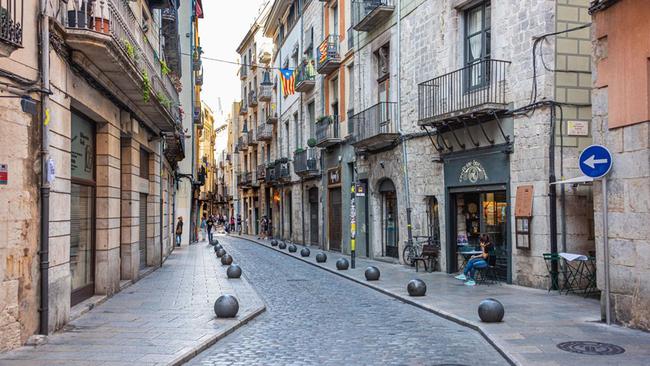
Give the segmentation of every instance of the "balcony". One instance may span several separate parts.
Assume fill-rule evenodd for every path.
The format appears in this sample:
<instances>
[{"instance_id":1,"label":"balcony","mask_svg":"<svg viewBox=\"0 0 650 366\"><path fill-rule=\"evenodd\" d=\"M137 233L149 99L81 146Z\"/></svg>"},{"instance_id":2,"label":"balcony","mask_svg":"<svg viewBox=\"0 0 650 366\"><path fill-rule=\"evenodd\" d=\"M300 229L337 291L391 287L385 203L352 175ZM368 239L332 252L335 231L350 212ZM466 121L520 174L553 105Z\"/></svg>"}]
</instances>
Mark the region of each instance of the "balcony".
<instances>
[{"instance_id":1,"label":"balcony","mask_svg":"<svg viewBox=\"0 0 650 366\"><path fill-rule=\"evenodd\" d=\"M159 58L128 3L121 0L110 0L98 1L84 0L72 1L61 0L52 2L52 14L58 14L52 31L59 34L70 51L70 61L74 64L79 65L84 77L92 79L147 124L171 133L176 130L176 122L179 117L178 108L179 104L178 93L167 70L163 73L163 68ZM3 34L7 37L16 37Z\"/></svg>"},{"instance_id":2,"label":"balcony","mask_svg":"<svg viewBox=\"0 0 650 366\"><path fill-rule=\"evenodd\" d=\"M343 140L340 133L340 127L339 116L332 115L330 116L324 116L318 119L317 123L316 132L317 147L325 148L341 143Z\"/></svg>"},{"instance_id":3,"label":"balcony","mask_svg":"<svg viewBox=\"0 0 650 366\"><path fill-rule=\"evenodd\" d=\"M273 111L268 113L266 119L266 123L271 125L276 124L278 120L278 116L277 112Z\"/></svg>"},{"instance_id":4,"label":"balcony","mask_svg":"<svg viewBox=\"0 0 650 366\"><path fill-rule=\"evenodd\" d=\"M240 68L239 72L240 80L245 80L247 77L247 69L248 69L247 65L241 65Z\"/></svg>"},{"instance_id":5,"label":"balcony","mask_svg":"<svg viewBox=\"0 0 650 366\"><path fill-rule=\"evenodd\" d=\"M397 142L400 135L397 130L396 122L397 110L397 103L389 102L381 102L361 112L354 115L349 122L352 126L353 130L353 140L352 145L359 150L368 151L376 151L390 146Z\"/></svg>"},{"instance_id":6,"label":"balcony","mask_svg":"<svg viewBox=\"0 0 650 366\"><path fill-rule=\"evenodd\" d=\"M338 35L330 35L319 45L318 50L318 60L317 69L318 73L323 74L328 74L337 69L340 65L341 60L339 50L339 39Z\"/></svg>"},{"instance_id":7,"label":"balcony","mask_svg":"<svg viewBox=\"0 0 650 366\"><path fill-rule=\"evenodd\" d=\"M314 88L316 81L315 82L316 71L314 65L314 61L311 59L304 59L300 66L299 66L295 81L295 90L298 92L310 92Z\"/></svg>"},{"instance_id":8,"label":"balcony","mask_svg":"<svg viewBox=\"0 0 650 366\"><path fill-rule=\"evenodd\" d=\"M275 173L275 163L268 163L266 167L265 179L266 183L271 184L275 184L277 183L277 179Z\"/></svg>"},{"instance_id":9,"label":"balcony","mask_svg":"<svg viewBox=\"0 0 650 366\"><path fill-rule=\"evenodd\" d=\"M258 144L257 140L255 136L255 130L256 129L252 128L247 132L248 141L248 145L256 145Z\"/></svg>"},{"instance_id":10,"label":"balcony","mask_svg":"<svg viewBox=\"0 0 650 366\"><path fill-rule=\"evenodd\" d=\"M248 105L251 107L257 107L258 103L257 92L256 90L251 90L248 95Z\"/></svg>"},{"instance_id":11,"label":"balcony","mask_svg":"<svg viewBox=\"0 0 650 366\"><path fill-rule=\"evenodd\" d=\"M291 178L290 177L288 158L281 158L276 160L274 168L275 172L274 173L274 178L280 182L290 182Z\"/></svg>"},{"instance_id":12,"label":"balcony","mask_svg":"<svg viewBox=\"0 0 650 366\"><path fill-rule=\"evenodd\" d=\"M24 9L23 0L6 0L0 2L0 57L7 57L14 51L19 48L22 48L23 36L23 11Z\"/></svg>"},{"instance_id":13,"label":"balcony","mask_svg":"<svg viewBox=\"0 0 650 366\"><path fill-rule=\"evenodd\" d=\"M438 131L442 132L466 126L468 122L473 123L479 122L483 119L493 119L495 114L505 112L508 108L508 102L506 98L506 78L509 61L491 60L483 60L463 68L422 83L418 85L418 124L435 127Z\"/></svg>"},{"instance_id":14,"label":"balcony","mask_svg":"<svg viewBox=\"0 0 650 366\"><path fill-rule=\"evenodd\" d=\"M239 176L238 182L238 186L244 188L246 188L251 187L252 181L252 173L250 172L241 172Z\"/></svg>"},{"instance_id":15,"label":"balcony","mask_svg":"<svg viewBox=\"0 0 650 366\"><path fill-rule=\"evenodd\" d=\"M239 151L246 151L248 148L248 137L247 133L244 133L243 135L238 138L238 143Z\"/></svg>"},{"instance_id":16,"label":"balcony","mask_svg":"<svg viewBox=\"0 0 650 366\"><path fill-rule=\"evenodd\" d=\"M184 134L178 131L174 133L168 133L163 135L165 148L163 152L167 161L171 162L173 166L174 166L185 158L184 143L185 138Z\"/></svg>"},{"instance_id":17,"label":"balcony","mask_svg":"<svg viewBox=\"0 0 650 366\"><path fill-rule=\"evenodd\" d=\"M297 150L294 154L294 158L293 163L294 167L294 171L298 176L303 177L310 177L317 176L321 173L318 168L318 162L316 150L315 148L309 148L305 150Z\"/></svg>"},{"instance_id":18,"label":"balcony","mask_svg":"<svg viewBox=\"0 0 650 366\"><path fill-rule=\"evenodd\" d=\"M271 141L273 136L273 127L267 124L263 124L257 127L257 137L258 141Z\"/></svg>"},{"instance_id":19,"label":"balcony","mask_svg":"<svg viewBox=\"0 0 650 366\"><path fill-rule=\"evenodd\" d=\"M257 179L259 182L264 181L265 181L266 177L266 166L265 164L261 164L257 166L256 171Z\"/></svg>"},{"instance_id":20,"label":"balcony","mask_svg":"<svg viewBox=\"0 0 650 366\"><path fill-rule=\"evenodd\" d=\"M262 102L269 102L272 100L273 94L273 85L271 84L261 84L260 89L259 100Z\"/></svg>"},{"instance_id":21,"label":"balcony","mask_svg":"<svg viewBox=\"0 0 650 366\"><path fill-rule=\"evenodd\" d=\"M243 116L247 114L248 112L248 107L246 103L246 101L245 99L240 102L241 103L240 110L239 114Z\"/></svg>"},{"instance_id":22,"label":"balcony","mask_svg":"<svg viewBox=\"0 0 650 366\"><path fill-rule=\"evenodd\" d=\"M395 9L394 0L360 0L352 3L352 22L354 30L368 32L374 30L389 19Z\"/></svg>"}]
</instances>

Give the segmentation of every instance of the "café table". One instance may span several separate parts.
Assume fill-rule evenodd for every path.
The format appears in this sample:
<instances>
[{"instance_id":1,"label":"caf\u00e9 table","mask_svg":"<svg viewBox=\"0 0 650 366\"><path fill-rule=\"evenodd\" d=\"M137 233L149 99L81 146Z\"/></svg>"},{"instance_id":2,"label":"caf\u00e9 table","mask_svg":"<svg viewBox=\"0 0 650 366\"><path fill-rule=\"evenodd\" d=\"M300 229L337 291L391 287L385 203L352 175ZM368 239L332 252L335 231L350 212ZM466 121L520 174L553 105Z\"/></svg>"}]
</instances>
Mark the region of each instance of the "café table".
<instances>
[{"instance_id":1,"label":"caf\u00e9 table","mask_svg":"<svg viewBox=\"0 0 650 366\"><path fill-rule=\"evenodd\" d=\"M565 291L567 295L570 292L581 292L586 296L596 291L596 274L595 257L591 257L586 255L574 253L559 253L559 256L564 260L566 271L566 277L564 285L561 291Z\"/></svg>"}]
</instances>

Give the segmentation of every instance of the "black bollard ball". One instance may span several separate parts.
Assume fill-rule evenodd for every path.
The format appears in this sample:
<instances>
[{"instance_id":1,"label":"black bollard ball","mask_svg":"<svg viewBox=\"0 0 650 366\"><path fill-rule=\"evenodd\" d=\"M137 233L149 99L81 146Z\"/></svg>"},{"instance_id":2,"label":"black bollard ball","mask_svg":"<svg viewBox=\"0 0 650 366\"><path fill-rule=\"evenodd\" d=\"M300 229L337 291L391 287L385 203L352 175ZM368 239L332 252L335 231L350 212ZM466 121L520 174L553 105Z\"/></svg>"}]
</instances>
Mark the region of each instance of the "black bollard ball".
<instances>
[{"instance_id":1,"label":"black bollard ball","mask_svg":"<svg viewBox=\"0 0 650 366\"><path fill-rule=\"evenodd\" d=\"M230 295L222 295L215 301L214 308L215 315L219 318L232 318L236 316L239 309L239 305L237 300L234 296Z\"/></svg>"},{"instance_id":2,"label":"black bollard ball","mask_svg":"<svg viewBox=\"0 0 650 366\"><path fill-rule=\"evenodd\" d=\"M279 245L279 249L282 249L283 250L287 248L287 246L285 242L280 242Z\"/></svg>"},{"instance_id":3,"label":"black bollard ball","mask_svg":"<svg viewBox=\"0 0 650 366\"><path fill-rule=\"evenodd\" d=\"M222 257L225 255L226 255L226 253L225 249L221 248L219 249L218 249L216 253L217 257L221 258Z\"/></svg>"},{"instance_id":4,"label":"black bollard ball","mask_svg":"<svg viewBox=\"0 0 650 366\"><path fill-rule=\"evenodd\" d=\"M297 247L295 245L291 244L290 246L289 244L288 251L292 253L298 252L297 251Z\"/></svg>"},{"instance_id":5,"label":"black bollard ball","mask_svg":"<svg viewBox=\"0 0 650 366\"><path fill-rule=\"evenodd\" d=\"M316 255L316 262L319 263L325 263L327 261L327 257L326 254L321 252Z\"/></svg>"},{"instance_id":6,"label":"black bollard ball","mask_svg":"<svg viewBox=\"0 0 650 366\"><path fill-rule=\"evenodd\" d=\"M222 265L231 265L233 261L233 260L232 256L228 254L224 254L221 258L221 261Z\"/></svg>"},{"instance_id":7,"label":"black bollard ball","mask_svg":"<svg viewBox=\"0 0 650 366\"><path fill-rule=\"evenodd\" d=\"M378 268L374 266L369 266L365 271L365 276L366 280L371 281L375 281L379 280L380 276L380 272Z\"/></svg>"},{"instance_id":8,"label":"black bollard ball","mask_svg":"<svg viewBox=\"0 0 650 366\"><path fill-rule=\"evenodd\" d=\"M220 249L224 249L223 248L220 244L216 244L214 247L214 251L216 252Z\"/></svg>"},{"instance_id":9,"label":"black bollard ball","mask_svg":"<svg viewBox=\"0 0 650 366\"><path fill-rule=\"evenodd\" d=\"M242 270L240 266L236 264L233 264L229 266L226 273L228 278L240 278L242 273Z\"/></svg>"},{"instance_id":10,"label":"black bollard ball","mask_svg":"<svg viewBox=\"0 0 650 366\"><path fill-rule=\"evenodd\" d=\"M478 309L478 315L482 322L490 323L501 322L503 319L505 312L504 305L497 300L492 298L488 298L480 302Z\"/></svg>"},{"instance_id":11,"label":"black bollard ball","mask_svg":"<svg viewBox=\"0 0 650 366\"><path fill-rule=\"evenodd\" d=\"M272 239L274 240L271 240L271 244L272 246L276 246L278 245L278 241L276 239Z\"/></svg>"},{"instance_id":12,"label":"black bollard ball","mask_svg":"<svg viewBox=\"0 0 650 366\"><path fill-rule=\"evenodd\" d=\"M308 248L305 248L301 249L300 253L302 257L309 257L310 255L310 250Z\"/></svg>"},{"instance_id":13,"label":"black bollard ball","mask_svg":"<svg viewBox=\"0 0 650 366\"><path fill-rule=\"evenodd\" d=\"M349 268L349 264L348 260L344 258L341 258L336 261L336 268L339 270L346 270Z\"/></svg>"},{"instance_id":14,"label":"black bollard ball","mask_svg":"<svg viewBox=\"0 0 650 366\"><path fill-rule=\"evenodd\" d=\"M423 280L418 279L414 279L410 281L409 282L407 286L407 290L410 296L424 296L426 292L426 285Z\"/></svg>"}]
</instances>

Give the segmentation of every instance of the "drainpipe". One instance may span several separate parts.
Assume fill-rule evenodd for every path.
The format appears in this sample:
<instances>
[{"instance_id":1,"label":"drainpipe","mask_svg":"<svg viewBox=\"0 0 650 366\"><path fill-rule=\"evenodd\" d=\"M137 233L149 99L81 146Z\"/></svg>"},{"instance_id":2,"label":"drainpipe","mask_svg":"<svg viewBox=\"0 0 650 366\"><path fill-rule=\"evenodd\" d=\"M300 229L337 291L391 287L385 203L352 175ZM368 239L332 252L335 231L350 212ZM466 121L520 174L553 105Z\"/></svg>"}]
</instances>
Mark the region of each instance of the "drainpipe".
<instances>
[{"instance_id":1,"label":"drainpipe","mask_svg":"<svg viewBox=\"0 0 650 366\"><path fill-rule=\"evenodd\" d=\"M553 183L556 181L555 162L555 133L556 111L556 105L552 102L550 105L550 130L549 153L549 209L550 239L551 253L555 254L558 253L557 232L557 196L556 185ZM553 277L552 284L557 283L558 269L558 261L551 261L551 273Z\"/></svg>"},{"instance_id":2,"label":"drainpipe","mask_svg":"<svg viewBox=\"0 0 650 366\"><path fill-rule=\"evenodd\" d=\"M42 146L41 155L41 185L40 189L41 199L40 214L41 218L40 227L40 274L41 278L40 285L40 334L47 335L49 328L49 207L50 185L47 177L49 153L49 127L42 123L41 142ZM49 62L49 18L46 12L47 6L47 0L40 0L40 7L41 18L40 31L41 69L42 89L49 92L50 86L49 72L50 67ZM47 92L41 92L41 114L42 122L46 120L48 114L49 96Z\"/></svg>"},{"instance_id":3,"label":"drainpipe","mask_svg":"<svg viewBox=\"0 0 650 366\"><path fill-rule=\"evenodd\" d=\"M159 153L159 199L160 211L159 209L160 221L159 225L160 233L160 248L161 252L160 261L160 267L162 267L163 263L164 250L163 233L163 182L163 163L164 139L163 135L160 136Z\"/></svg>"},{"instance_id":4,"label":"drainpipe","mask_svg":"<svg viewBox=\"0 0 650 366\"><path fill-rule=\"evenodd\" d=\"M408 164L407 140L403 139L404 133L401 122L401 53L401 1L397 0L397 56L396 54L397 68L397 123L400 136L402 136L403 173L404 181L404 187L406 210L408 245L412 244L413 239L412 234L412 222L411 215L412 211L410 199Z\"/></svg>"}]
</instances>

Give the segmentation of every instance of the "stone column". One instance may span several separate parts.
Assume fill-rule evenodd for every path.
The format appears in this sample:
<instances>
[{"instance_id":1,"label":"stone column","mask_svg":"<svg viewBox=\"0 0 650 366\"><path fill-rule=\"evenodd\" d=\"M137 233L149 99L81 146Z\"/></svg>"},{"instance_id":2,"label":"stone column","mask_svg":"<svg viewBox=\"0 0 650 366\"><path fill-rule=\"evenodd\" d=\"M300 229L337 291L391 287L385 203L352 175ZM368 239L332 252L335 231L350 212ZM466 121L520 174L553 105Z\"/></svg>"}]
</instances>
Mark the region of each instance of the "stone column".
<instances>
[{"instance_id":1,"label":"stone column","mask_svg":"<svg viewBox=\"0 0 650 366\"><path fill-rule=\"evenodd\" d=\"M121 154L120 147L120 128L109 121L108 123L98 124L96 136L97 141L96 152L96 258L96 270L95 289L97 294L111 294L119 290L120 272L120 159Z\"/></svg>"},{"instance_id":2,"label":"stone column","mask_svg":"<svg viewBox=\"0 0 650 366\"><path fill-rule=\"evenodd\" d=\"M151 151L156 151L149 154L149 190L147 206L147 257L146 262L147 266L160 266L161 251L160 230L160 186L160 156L157 147L160 141L156 140L150 143Z\"/></svg>"},{"instance_id":3,"label":"stone column","mask_svg":"<svg viewBox=\"0 0 650 366\"><path fill-rule=\"evenodd\" d=\"M121 279L126 280L137 280L139 271L138 225L139 193L137 190L137 182L139 171L139 144L131 138L122 139L122 167L121 176L122 180L121 201Z\"/></svg>"}]
</instances>

